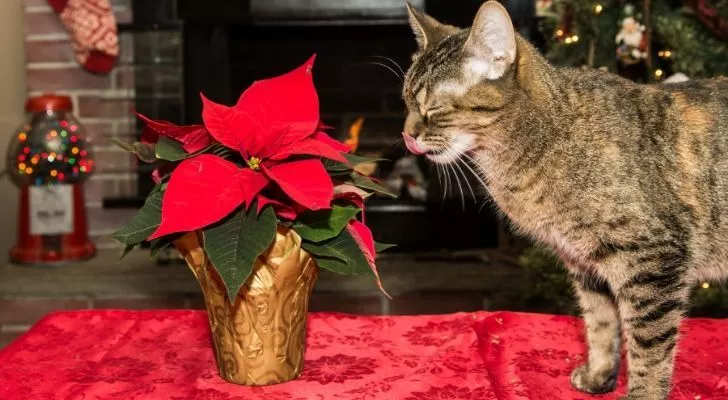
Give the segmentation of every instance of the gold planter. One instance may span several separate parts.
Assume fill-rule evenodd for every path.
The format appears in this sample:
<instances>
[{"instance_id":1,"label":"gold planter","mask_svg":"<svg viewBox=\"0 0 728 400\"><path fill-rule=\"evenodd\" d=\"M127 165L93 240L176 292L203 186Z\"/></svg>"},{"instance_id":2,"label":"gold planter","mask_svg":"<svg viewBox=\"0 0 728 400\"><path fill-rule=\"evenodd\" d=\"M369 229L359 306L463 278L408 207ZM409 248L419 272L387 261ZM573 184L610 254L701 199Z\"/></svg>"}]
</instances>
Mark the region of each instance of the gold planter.
<instances>
[{"instance_id":1,"label":"gold planter","mask_svg":"<svg viewBox=\"0 0 728 400\"><path fill-rule=\"evenodd\" d=\"M202 249L202 233L189 233L174 243L199 282L205 299L218 368L222 377L232 383L255 386L276 384L294 379L299 375L303 367L307 310L313 287L317 277L317 267L313 258L301 248L301 237L291 229L279 226L274 243L257 260L251 274L232 304L228 300L223 282Z\"/></svg>"}]
</instances>

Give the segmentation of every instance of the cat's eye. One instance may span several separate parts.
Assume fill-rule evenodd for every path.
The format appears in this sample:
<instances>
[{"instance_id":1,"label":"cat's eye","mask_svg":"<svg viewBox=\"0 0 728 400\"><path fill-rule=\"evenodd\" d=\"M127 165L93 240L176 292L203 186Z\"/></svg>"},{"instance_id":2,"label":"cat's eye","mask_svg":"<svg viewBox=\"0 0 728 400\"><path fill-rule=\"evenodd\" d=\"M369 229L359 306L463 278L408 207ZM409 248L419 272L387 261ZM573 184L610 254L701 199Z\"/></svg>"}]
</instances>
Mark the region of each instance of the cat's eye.
<instances>
[{"instance_id":1,"label":"cat's eye","mask_svg":"<svg viewBox=\"0 0 728 400\"><path fill-rule=\"evenodd\" d=\"M423 117L427 123L427 120L431 119L433 115L437 114L436 113L444 108L444 106L437 106L429 109L424 113Z\"/></svg>"}]
</instances>

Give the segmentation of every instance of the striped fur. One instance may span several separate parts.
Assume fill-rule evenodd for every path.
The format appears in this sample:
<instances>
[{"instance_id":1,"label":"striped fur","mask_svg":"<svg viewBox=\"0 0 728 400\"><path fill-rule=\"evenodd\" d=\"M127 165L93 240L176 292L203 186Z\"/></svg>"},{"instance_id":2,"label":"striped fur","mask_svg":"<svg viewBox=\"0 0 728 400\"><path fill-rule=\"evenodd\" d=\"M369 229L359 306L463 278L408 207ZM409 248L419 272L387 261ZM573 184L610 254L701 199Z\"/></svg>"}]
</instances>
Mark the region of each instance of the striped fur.
<instances>
[{"instance_id":1,"label":"striped fur","mask_svg":"<svg viewBox=\"0 0 728 400\"><path fill-rule=\"evenodd\" d=\"M728 80L708 80L666 85L640 85L605 72L554 68L523 39L515 35L515 59L497 79L473 77L477 71L465 66L474 60L466 44L475 31L439 26L433 19L420 24L424 14L411 10L414 32L423 39L406 76L403 96L409 111L404 131L416 138L433 161L445 164L461 163L468 156L478 164L486 188L499 208L524 233L550 246L563 260L573 278L585 321L589 352L588 363L573 371L572 384L588 394L612 390L618 366L620 326L624 333L629 373L629 399L665 399L669 393L680 320L685 311L690 289L700 279L723 279L728 273ZM477 15L474 26L486 24L478 20L506 10L488 1ZM479 34L500 30L501 38L509 35L493 18ZM493 57L483 62L502 62L504 58Z\"/></svg>"}]
</instances>

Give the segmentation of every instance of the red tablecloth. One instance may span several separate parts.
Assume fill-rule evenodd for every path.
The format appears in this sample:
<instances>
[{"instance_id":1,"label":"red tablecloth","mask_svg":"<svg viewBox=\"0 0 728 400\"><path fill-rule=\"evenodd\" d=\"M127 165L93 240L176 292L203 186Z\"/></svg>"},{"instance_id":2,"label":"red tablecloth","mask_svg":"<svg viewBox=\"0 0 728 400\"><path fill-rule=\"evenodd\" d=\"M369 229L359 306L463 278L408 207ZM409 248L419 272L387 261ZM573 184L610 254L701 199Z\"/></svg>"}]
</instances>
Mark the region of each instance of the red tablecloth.
<instances>
[{"instance_id":1,"label":"red tablecloth","mask_svg":"<svg viewBox=\"0 0 728 400\"><path fill-rule=\"evenodd\" d=\"M624 372L618 390L613 394L591 397L570 389L568 376L572 368L584 360L580 320L570 317L513 313L477 313L440 316L370 317L335 314L311 314L309 319L308 346L304 371L299 380L271 387L253 388L229 384L218 378L212 352L206 315L198 311L81 311L51 314L33 327L31 331L0 352L0 400L89 399L168 399L172 400L323 399L486 400L493 399L612 399L624 391ZM690 320L685 323L672 399L687 400L728 399L728 320Z\"/></svg>"}]
</instances>

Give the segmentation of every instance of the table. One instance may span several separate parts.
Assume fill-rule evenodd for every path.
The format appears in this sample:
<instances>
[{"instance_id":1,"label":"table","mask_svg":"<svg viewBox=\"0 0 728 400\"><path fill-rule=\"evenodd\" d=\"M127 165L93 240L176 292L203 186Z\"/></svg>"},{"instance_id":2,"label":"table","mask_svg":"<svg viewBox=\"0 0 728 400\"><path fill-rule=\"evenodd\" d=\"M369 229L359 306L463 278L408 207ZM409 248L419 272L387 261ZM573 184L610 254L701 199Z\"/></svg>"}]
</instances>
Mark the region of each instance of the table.
<instances>
[{"instance_id":1,"label":"table","mask_svg":"<svg viewBox=\"0 0 728 400\"><path fill-rule=\"evenodd\" d=\"M380 317L322 313L310 313L305 367L300 379L269 387L243 387L227 383L218 377L211 346L206 316L202 311L148 311L95 310L53 313L42 319L26 334L0 352L0 400L99 399L241 400L254 399L278 400L328 399L480 400L501 399L592 399L569 386L570 371L585 360L580 320L574 317L504 312L461 313L449 315ZM672 399L728 399L728 320L693 319L685 322ZM623 367L617 392L593 398L612 399L625 392L625 376Z\"/></svg>"}]
</instances>

